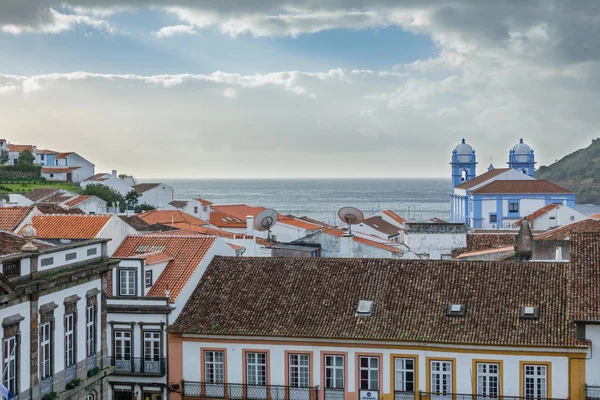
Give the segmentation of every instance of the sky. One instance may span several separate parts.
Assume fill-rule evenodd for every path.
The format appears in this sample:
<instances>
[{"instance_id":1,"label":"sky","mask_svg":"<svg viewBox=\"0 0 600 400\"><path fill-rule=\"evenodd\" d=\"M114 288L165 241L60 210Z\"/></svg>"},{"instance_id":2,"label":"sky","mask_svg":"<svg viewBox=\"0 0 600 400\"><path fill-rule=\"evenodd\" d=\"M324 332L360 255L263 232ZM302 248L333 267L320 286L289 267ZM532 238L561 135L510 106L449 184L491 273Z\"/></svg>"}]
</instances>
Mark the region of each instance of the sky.
<instances>
[{"instance_id":1,"label":"sky","mask_svg":"<svg viewBox=\"0 0 600 400\"><path fill-rule=\"evenodd\" d=\"M491 164L504 168L510 148L522 138L535 150L538 166L549 164L600 136L600 3L586 0L445 0L227 0L1 0L0 5L0 136L15 144L31 144L58 151L74 151L95 163L97 172L119 171L140 178L164 178L449 177L451 151L463 138L475 148L481 173Z\"/></svg>"}]
</instances>

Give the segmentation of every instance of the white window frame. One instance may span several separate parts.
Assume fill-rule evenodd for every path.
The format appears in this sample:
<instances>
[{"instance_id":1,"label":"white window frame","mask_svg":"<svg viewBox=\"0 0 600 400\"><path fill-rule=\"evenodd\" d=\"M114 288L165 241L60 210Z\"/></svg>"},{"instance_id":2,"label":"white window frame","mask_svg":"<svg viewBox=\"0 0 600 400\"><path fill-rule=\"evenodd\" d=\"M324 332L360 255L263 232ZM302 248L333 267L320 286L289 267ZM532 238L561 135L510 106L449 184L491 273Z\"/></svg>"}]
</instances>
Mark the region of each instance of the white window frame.
<instances>
[{"instance_id":1,"label":"white window frame","mask_svg":"<svg viewBox=\"0 0 600 400\"><path fill-rule=\"evenodd\" d=\"M204 379L206 383L217 384L222 384L225 382L224 369L225 356L224 351L220 351L204 350Z\"/></svg>"},{"instance_id":2,"label":"white window frame","mask_svg":"<svg viewBox=\"0 0 600 400\"><path fill-rule=\"evenodd\" d=\"M453 361L431 360L430 363L430 392L438 394L450 394L453 390Z\"/></svg>"},{"instance_id":3,"label":"white window frame","mask_svg":"<svg viewBox=\"0 0 600 400\"><path fill-rule=\"evenodd\" d=\"M325 388L330 389L344 389L345 385L345 357L342 355L325 355L324 361L325 369ZM328 365L328 360L331 360L331 365ZM341 385L338 384L341 379Z\"/></svg>"},{"instance_id":4,"label":"white window frame","mask_svg":"<svg viewBox=\"0 0 600 400\"><path fill-rule=\"evenodd\" d=\"M52 376L52 326L51 322L46 322L48 323L41 324L39 333L40 339L40 374L42 379Z\"/></svg>"},{"instance_id":5,"label":"white window frame","mask_svg":"<svg viewBox=\"0 0 600 400\"><path fill-rule=\"evenodd\" d=\"M86 339L87 355L88 357L96 354L96 305L93 305L86 308L86 332L87 336Z\"/></svg>"},{"instance_id":6,"label":"white window frame","mask_svg":"<svg viewBox=\"0 0 600 400\"><path fill-rule=\"evenodd\" d=\"M133 355L133 336L131 331L123 330L114 330L114 344L115 360L131 360ZM119 343L119 346L116 344Z\"/></svg>"},{"instance_id":7,"label":"white window frame","mask_svg":"<svg viewBox=\"0 0 600 400\"><path fill-rule=\"evenodd\" d=\"M378 356L359 356L359 390L367 390L376 391L380 390L379 385L379 377L380 361ZM363 383L362 374L363 371L368 371L367 387L363 387ZM368 360L368 366L363 368L362 362L363 358ZM371 361L375 360L377 365L373 368ZM373 377L373 372L375 372L375 380Z\"/></svg>"},{"instance_id":8,"label":"white window frame","mask_svg":"<svg viewBox=\"0 0 600 400\"><path fill-rule=\"evenodd\" d=\"M146 288L150 288L153 284L153 271L151 270L146 270L145 273L145 286Z\"/></svg>"},{"instance_id":9,"label":"white window frame","mask_svg":"<svg viewBox=\"0 0 600 400\"><path fill-rule=\"evenodd\" d=\"M76 346L75 342L76 338L75 331L75 315L76 314L73 313L65 315L65 366L69 367L75 364L75 352Z\"/></svg>"},{"instance_id":10,"label":"white window frame","mask_svg":"<svg viewBox=\"0 0 600 400\"><path fill-rule=\"evenodd\" d=\"M476 369L477 395L491 396L495 397L500 395L500 364L492 362L476 362Z\"/></svg>"},{"instance_id":11,"label":"white window frame","mask_svg":"<svg viewBox=\"0 0 600 400\"><path fill-rule=\"evenodd\" d=\"M310 387L310 354L296 353L298 354L288 354L289 370L288 372L289 376L289 386L294 387Z\"/></svg>"},{"instance_id":12,"label":"white window frame","mask_svg":"<svg viewBox=\"0 0 600 400\"><path fill-rule=\"evenodd\" d=\"M267 353L263 352L246 352L246 381L247 385L263 386L267 384Z\"/></svg>"},{"instance_id":13,"label":"white window frame","mask_svg":"<svg viewBox=\"0 0 600 400\"><path fill-rule=\"evenodd\" d=\"M119 277L119 296L136 296L136 269L123 269L118 269Z\"/></svg>"},{"instance_id":14,"label":"white window frame","mask_svg":"<svg viewBox=\"0 0 600 400\"><path fill-rule=\"evenodd\" d=\"M161 332L153 331L143 331L144 345L144 360L149 361L159 361L161 357Z\"/></svg>"},{"instance_id":15,"label":"white window frame","mask_svg":"<svg viewBox=\"0 0 600 400\"><path fill-rule=\"evenodd\" d=\"M18 374L19 376L18 365L18 354L19 350L18 345L18 336L12 336L5 339L3 344L2 383L12 394L18 394L17 390Z\"/></svg>"},{"instance_id":16,"label":"white window frame","mask_svg":"<svg viewBox=\"0 0 600 400\"><path fill-rule=\"evenodd\" d=\"M415 370L416 362L415 358L409 357L396 357L394 361L395 375L395 391L415 392L415 378L416 372ZM409 362L412 363L412 366L408 366ZM412 380L410 375L412 372Z\"/></svg>"},{"instance_id":17,"label":"white window frame","mask_svg":"<svg viewBox=\"0 0 600 400\"><path fill-rule=\"evenodd\" d=\"M524 385L523 389L524 397L529 398L546 398L548 390L548 365L530 364L524 364L522 372L524 376L523 385Z\"/></svg>"}]
</instances>

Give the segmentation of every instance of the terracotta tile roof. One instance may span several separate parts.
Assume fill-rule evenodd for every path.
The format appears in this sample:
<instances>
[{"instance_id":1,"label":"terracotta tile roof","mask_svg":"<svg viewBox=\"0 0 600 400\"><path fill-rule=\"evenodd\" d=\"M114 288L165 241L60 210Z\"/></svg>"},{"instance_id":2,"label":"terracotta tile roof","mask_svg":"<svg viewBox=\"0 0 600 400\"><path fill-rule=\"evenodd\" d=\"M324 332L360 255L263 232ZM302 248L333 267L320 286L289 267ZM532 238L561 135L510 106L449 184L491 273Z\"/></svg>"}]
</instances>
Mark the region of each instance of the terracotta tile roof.
<instances>
[{"instance_id":1,"label":"terracotta tile roof","mask_svg":"<svg viewBox=\"0 0 600 400\"><path fill-rule=\"evenodd\" d=\"M71 209L66 209L62 207L56 203L52 203L40 202L35 204L35 207L43 214L76 214L83 215L86 213L82 210L77 208Z\"/></svg>"},{"instance_id":2,"label":"terracotta tile roof","mask_svg":"<svg viewBox=\"0 0 600 400\"><path fill-rule=\"evenodd\" d=\"M170 205L176 208L184 208L188 203L188 201L187 201L176 200L169 203Z\"/></svg>"},{"instance_id":3,"label":"terracotta tile roof","mask_svg":"<svg viewBox=\"0 0 600 400\"><path fill-rule=\"evenodd\" d=\"M79 168L80 167L42 167L41 170L42 173L71 173L75 170Z\"/></svg>"},{"instance_id":4,"label":"terracotta tile roof","mask_svg":"<svg viewBox=\"0 0 600 400\"><path fill-rule=\"evenodd\" d=\"M466 250L470 252L495 248L514 246L515 238L517 233L516 231L512 233L483 233L467 234L466 241Z\"/></svg>"},{"instance_id":5,"label":"terracotta tile roof","mask_svg":"<svg viewBox=\"0 0 600 400\"><path fill-rule=\"evenodd\" d=\"M303 220L292 216L279 214L277 222L283 224L301 229L308 230L322 229L324 226L309 222Z\"/></svg>"},{"instance_id":6,"label":"terracotta tile roof","mask_svg":"<svg viewBox=\"0 0 600 400\"><path fill-rule=\"evenodd\" d=\"M585 233L581 233L574 233L571 239L571 282L570 293L572 293L570 308L571 312L570 316L573 320L591 322L600 322L600 232Z\"/></svg>"},{"instance_id":7,"label":"terracotta tile roof","mask_svg":"<svg viewBox=\"0 0 600 400\"><path fill-rule=\"evenodd\" d=\"M27 242L27 240L20 236L7 232L0 232L0 255L2 256L12 254L20 253L22 248ZM34 240L34 245L39 249L53 247L53 245L38 240Z\"/></svg>"},{"instance_id":8,"label":"terracotta tile roof","mask_svg":"<svg viewBox=\"0 0 600 400\"><path fill-rule=\"evenodd\" d=\"M244 222L245 227L246 216L251 216L255 217L261 212L267 209L263 207L257 207L251 206L244 204L239 204L237 205L214 205L211 207L212 209L223 213L228 214Z\"/></svg>"},{"instance_id":9,"label":"terracotta tile roof","mask_svg":"<svg viewBox=\"0 0 600 400\"><path fill-rule=\"evenodd\" d=\"M74 153L72 152L63 152L65 153L60 153L53 158L58 159L63 159L67 157L72 154Z\"/></svg>"},{"instance_id":10,"label":"terracotta tile roof","mask_svg":"<svg viewBox=\"0 0 600 400\"><path fill-rule=\"evenodd\" d=\"M111 220L111 215L59 215L55 214L53 215L33 216L32 223L37 232L37 238L54 239L87 239L96 238L103 228Z\"/></svg>"},{"instance_id":11,"label":"terracotta tile roof","mask_svg":"<svg viewBox=\"0 0 600 400\"><path fill-rule=\"evenodd\" d=\"M251 239L254 237L252 235L248 235L230 232L219 229L217 229L196 225L185 223L177 223L173 226L179 229L210 236L216 236L225 238L230 239Z\"/></svg>"},{"instance_id":12,"label":"terracotta tile roof","mask_svg":"<svg viewBox=\"0 0 600 400\"><path fill-rule=\"evenodd\" d=\"M58 152L46 149L41 149L43 150L37 150L36 153L38 154L51 155L55 155L60 153Z\"/></svg>"},{"instance_id":13,"label":"terracotta tile roof","mask_svg":"<svg viewBox=\"0 0 600 400\"><path fill-rule=\"evenodd\" d=\"M498 180L490 183L471 192L471 193L484 194L547 194L551 193L566 194L571 194L572 192L555 184L545 180Z\"/></svg>"},{"instance_id":14,"label":"terracotta tile roof","mask_svg":"<svg viewBox=\"0 0 600 400\"><path fill-rule=\"evenodd\" d=\"M559 207L560 207L560 204L549 204L545 206L536 211L531 214L527 215L526 219L531 223L531 222L540 217L544 215L550 211ZM517 227L521 225L521 220L520 220L516 223ZM530 223L530 227L532 226Z\"/></svg>"},{"instance_id":15,"label":"terracotta tile roof","mask_svg":"<svg viewBox=\"0 0 600 400\"><path fill-rule=\"evenodd\" d=\"M13 232L26 218L32 211L34 207L0 207L0 230L4 231Z\"/></svg>"},{"instance_id":16,"label":"terracotta tile roof","mask_svg":"<svg viewBox=\"0 0 600 400\"><path fill-rule=\"evenodd\" d=\"M564 347L576 345L568 320L568 265L563 263L438 261L373 259L215 257L176 321L168 330L174 333L239 336L406 341L426 341L430 343L460 343L467 344ZM532 305L541 307L539 320L519 319L520 306ZM357 318L355 314L357 304L360 299L374 301L373 315ZM449 304L466 304L467 318L453 318L446 316Z\"/></svg>"},{"instance_id":17,"label":"terracotta tile roof","mask_svg":"<svg viewBox=\"0 0 600 400\"><path fill-rule=\"evenodd\" d=\"M85 181L104 181L108 179L106 176L110 174L106 173L98 173L86 179Z\"/></svg>"},{"instance_id":18,"label":"terracotta tile roof","mask_svg":"<svg viewBox=\"0 0 600 400\"><path fill-rule=\"evenodd\" d=\"M234 245L236 244L227 243L233 250L237 251L242 249L246 249L245 248L244 246Z\"/></svg>"},{"instance_id":19,"label":"terracotta tile roof","mask_svg":"<svg viewBox=\"0 0 600 400\"><path fill-rule=\"evenodd\" d=\"M34 146L30 145L22 145L10 144L6 144L7 148L9 151L10 152L15 152L20 153L26 150L28 150L32 152L33 154L34 150Z\"/></svg>"},{"instance_id":20,"label":"terracotta tile roof","mask_svg":"<svg viewBox=\"0 0 600 400\"><path fill-rule=\"evenodd\" d=\"M215 226L221 228L246 228L247 226L245 220L241 220L229 214L224 213L219 211L212 210L210 214L210 223Z\"/></svg>"},{"instance_id":21,"label":"terracotta tile roof","mask_svg":"<svg viewBox=\"0 0 600 400\"><path fill-rule=\"evenodd\" d=\"M131 256L126 258L137 259L143 259L146 266L160 263L173 260L174 258L163 252L152 252L154 253L149 253Z\"/></svg>"},{"instance_id":22,"label":"terracotta tile roof","mask_svg":"<svg viewBox=\"0 0 600 400\"><path fill-rule=\"evenodd\" d=\"M301 216L303 217L299 217L299 219L327 228L335 228L335 226L328 224L322 221L317 220L306 216Z\"/></svg>"},{"instance_id":23,"label":"terracotta tile roof","mask_svg":"<svg viewBox=\"0 0 600 400\"><path fill-rule=\"evenodd\" d=\"M566 240L571 237L572 233L591 232L600 232L600 221L592 219L586 219L567 225L560 227L555 228L538 235L534 235L534 240Z\"/></svg>"},{"instance_id":24,"label":"terracotta tile roof","mask_svg":"<svg viewBox=\"0 0 600 400\"><path fill-rule=\"evenodd\" d=\"M494 248L463 253L456 257L456 259L460 259L465 258L482 255L507 252L513 251L514 253L514 246L505 246L507 247Z\"/></svg>"},{"instance_id":25,"label":"terracotta tile roof","mask_svg":"<svg viewBox=\"0 0 600 400\"><path fill-rule=\"evenodd\" d=\"M75 197L64 203L67 207L74 207L83 203L91 199L96 196L88 195L80 195Z\"/></svg>"},{"instance_id":26,"label":"terracotta tile roof","mask_svg":"<svg viewBox=\"0 0 600 400\"><path fill-rule=\"evenodd\" d=\"M160 186L160 184L158 183L141 183L143 184L138 184L133 186L133 189L139 194L141 194L145 192Z\"/></svg>"},{"instance_id":27,"label":"terracotta tile roof","mask_svg":"<svg viewBox=\"0 0 600 400\"><path fill-rule=\"evenodd\" d=\"M399 228L386 221L380 216L373 216L365 219L362 223L372 228L377 231L385 234L389 236L399 235Z\"/></svg>"},{"instance_id":28,"label":"terracotta tile roof","mask_svg":"<svg viewBox=\"0 0 600 400\"><path fill-rule=\"evenodd\" d=\"M127 216L125 215L119 215L119 218L132 227L137 230L147 227L150 225L139 217L140 216L134 215Z\"/></svg>"},{"instance_id":29,"label":"terracotta tile roof","mask_svg":"<svg viewBox=\"0 0 600 400\"><path fill-rule=\"evenodd\" d=\"M182 223L193 225L201 225L199 226L209 225L209 222L200 219L179 210L153 210L146 212L137 215L142 219L142 220L151 225L156 224L161 224L171 226L171 224Z\"/></svg>"},{"instance_id":30,"label":"terracotta tile roof","mask_svg":"<svg viewBox=\"0 0 600 400\"><path fill-rule=\"evenodd\" d=\"M200 202L201 204L205 206L211 205L214 203L207 200L200 198L196 198L196 201Z\"/></svg>"},{"instance_id":31,"label":"terracotta tile roof","mask_svg":"<svg viewBox=\"0 0 600 400\"><path fill-rule=\"evenodd\" d=\"M398 224L403 225L407 222L405 219L393 211L391 210L383 210L382 213L398 223Z\"/></svg>"},{"instance_id":32,"label":"terracotta tile roof","mask_svg":"<svg viewBox=\"0 0 600 400\"><path fill-rule=\"evenodd\" d=\"M158 251L173 258L167 265L150 290L148 296L164 297L166 288L170 290L170 300L173 304L195 271L199 264L204 258L215 241L215 237L199 236L156 235L132 236L127 236L120 246L113 255L114 258L123 258L138 257L145 253Z\"/></svg>"},{"instance_id":33,"label":"terracotta tile roof","mask_svg":"<svg viewBox=\"0 0 600 400\"><path fill-rule=\"evenodd\" d=\"M484 173L466 182L455 187L461 189L469 189L473 187L483 183L501 174L510 170L510 168L498 168Z\"/></svg>"},{"instance_id":34,"label":"terracotta tile roof","mask_svg":"<svg viewBox=\"0 0 600 400\"><path fill-rule=\"evenodd\" d=\"M392 246L390 241L389 245L379 241L368 239L354 234L353 239L354 241L360 243L379 248L395 253L402 253L402 249ZM338 237L342 237L346 232L335 229L324 229L322 234L327 234L332 235Z\"/></svg>"},{"instance_id":35,"label":"terracotta tile roof","mask_svg":"<svg viewBox=\"0 0 600 400\"><path fill-rule=\"evenodd\" d=\"M595 214L591 216L591 218L596 219L600 219L600 213L596 214Z\"/></svg>"},{"instance_id":36,"label":"terracotta tile roof","mask_svg":"<svg viewBox=\"0 0 600 400\"><path fill-rule=\"evenodd\" d=\"M37 202L45 199L57 193L62 193L61 189L51 188L38 188L24 194L22 195L33 202Z\"/></svg>"}]
</instances>

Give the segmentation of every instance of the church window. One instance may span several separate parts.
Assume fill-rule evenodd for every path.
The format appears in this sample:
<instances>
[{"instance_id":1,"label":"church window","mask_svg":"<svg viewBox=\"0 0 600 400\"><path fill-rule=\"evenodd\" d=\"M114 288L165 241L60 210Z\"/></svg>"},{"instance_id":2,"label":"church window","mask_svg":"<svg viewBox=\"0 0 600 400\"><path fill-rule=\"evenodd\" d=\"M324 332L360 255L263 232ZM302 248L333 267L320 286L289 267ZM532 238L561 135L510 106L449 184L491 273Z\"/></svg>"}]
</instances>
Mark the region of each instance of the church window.
<instances>
[{"instance_id":1,"label":"church window","mask_svg":"<svg viewBox=\"0 0 600 400\"><path fill-rule=\"evenodd\" d=\"M510 203L508 204L509 208L509 212L512 213L518 213L519 211L519 203Z\"/></svg>"},{"instance_id":2,"label":"church window","mask_svg":"<svg viewBox=\"0 0 600 400\"><path fill-rule=\"evenodd\" d=\"M497 215L495 214L491 214L490 217L490 223L497 223Z\"/></svg>"},{"instance_id":3,"label":"church window","mask_svg":"<svg viewBox=\"0 0 600 400\"><path fill-rule=\"evenodd\" d=\"M461 180L462 182L466 182L468 177L468 174L466 170L463 170L461 173Z\"/></svg>"}]
</instances>

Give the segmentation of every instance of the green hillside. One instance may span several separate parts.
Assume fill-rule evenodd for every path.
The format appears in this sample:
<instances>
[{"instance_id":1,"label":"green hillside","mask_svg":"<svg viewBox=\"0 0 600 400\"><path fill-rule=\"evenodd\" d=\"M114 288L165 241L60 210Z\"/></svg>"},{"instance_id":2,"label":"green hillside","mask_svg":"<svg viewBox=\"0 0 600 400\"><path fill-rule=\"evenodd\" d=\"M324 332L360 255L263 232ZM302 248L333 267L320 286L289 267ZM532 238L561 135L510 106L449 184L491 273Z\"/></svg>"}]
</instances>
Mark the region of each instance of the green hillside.
<instances>
[{"instance_id":1,"label":"green hillside","mask_svg":"<svg viewBox=\"0 0 600 400\"><path fill-rule=\"evenodd\" d=\"M536 173L536 178L548 180L571 190L577 193L577 203L585 203L600 204L600 138L593 140L590 146L586 148L578 150L566 156L560 160L548 166L541 166Z\"/></svg>"}]
</instances>

